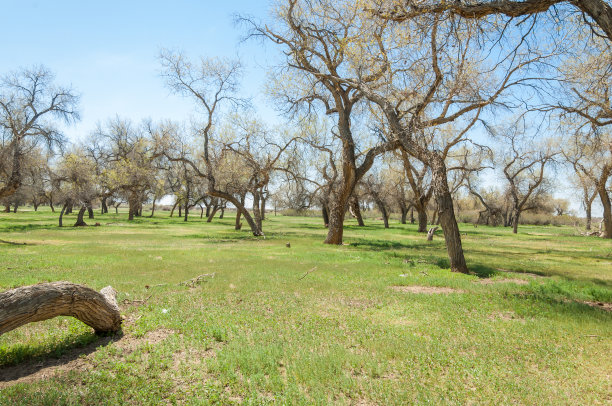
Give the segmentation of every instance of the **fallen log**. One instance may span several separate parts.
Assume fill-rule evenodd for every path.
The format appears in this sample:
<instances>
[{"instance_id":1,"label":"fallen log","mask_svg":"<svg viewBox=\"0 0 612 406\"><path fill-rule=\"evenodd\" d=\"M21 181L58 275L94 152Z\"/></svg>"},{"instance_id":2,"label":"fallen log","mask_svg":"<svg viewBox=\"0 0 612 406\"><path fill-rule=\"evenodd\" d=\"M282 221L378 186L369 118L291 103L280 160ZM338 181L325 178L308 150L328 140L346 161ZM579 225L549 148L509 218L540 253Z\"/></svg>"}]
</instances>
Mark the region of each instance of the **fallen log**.
<instances>
[{"instance_id":1,"label":"fallen log","mask_svg":"<svg viewBox=\"0 0 612 406\"><path fill-rule=\"evenodd\" d=\"M0 335L17 328L28 323L41 321L60 316L71 316L76 318L93 328L97 334L119 331L121 324L121 318L116 299L117 292L110 286L105 287L99 292L85 286L66 282L53 282L21 287L0 293Z\"/></svg>"}]
</instances>

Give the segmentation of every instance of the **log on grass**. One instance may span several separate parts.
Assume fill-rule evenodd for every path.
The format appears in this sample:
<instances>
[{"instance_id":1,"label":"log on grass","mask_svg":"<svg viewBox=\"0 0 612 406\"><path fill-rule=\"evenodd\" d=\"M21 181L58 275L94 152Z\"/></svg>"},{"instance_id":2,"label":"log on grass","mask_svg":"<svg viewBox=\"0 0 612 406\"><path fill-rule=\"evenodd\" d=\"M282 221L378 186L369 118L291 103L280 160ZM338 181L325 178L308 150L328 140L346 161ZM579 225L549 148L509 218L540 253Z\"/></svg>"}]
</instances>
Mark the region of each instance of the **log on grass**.
<instances>
[{"instance_id":1,"label":"log on grass","mask_svg":"<svg viewBox=\"0 0 612 406\"><path fill-rule=\"evenodd\" d=\"M93 328L99 334L119 331L121 324L121 318L116 299L117 292L110 286L105 287L99 292L85 286L66 282L53 282L21 287L0 293L0 335L31 322L41 321L60 316L71 316L76 318Z\"/></svg>"}]
</instances>

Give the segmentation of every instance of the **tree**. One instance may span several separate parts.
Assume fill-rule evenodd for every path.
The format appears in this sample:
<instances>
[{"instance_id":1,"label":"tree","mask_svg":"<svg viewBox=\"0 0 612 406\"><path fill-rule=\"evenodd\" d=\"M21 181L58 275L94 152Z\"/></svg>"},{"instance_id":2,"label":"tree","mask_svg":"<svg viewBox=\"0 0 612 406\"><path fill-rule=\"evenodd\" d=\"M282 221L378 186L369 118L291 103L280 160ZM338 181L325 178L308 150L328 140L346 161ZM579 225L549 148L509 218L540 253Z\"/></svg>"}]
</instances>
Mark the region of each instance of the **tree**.
<instances>
[{"instance_id":1,"label":"tree","mask_svg":"<svg viewBox=\"0 0 612 406\"><path fill-rule=\"evenodd\" d=\"M70 123L80 118L76 109L79 99L72 89L53 85L54 75L45 68L41 66L29 69L23 69L0 78L0 129L3 140L3 149L9 150L10 167L7 178L0 179L0 199L16 192L22 183L23 175L23 162L25 154L24 149L43 140L49 146L62 143L63 139L61 134L55 125L57 121Z\"/></svg>"},{"instance_id":2,"label":"tree","mask_svg":"<svg viewBox=\"0 0 612 406\"><path fill-rule=\"evenodd\" d=\"M534 143L532 137L527 136L523 125L517 123L500 131L501 144L498 159L500 160L504 177L507 182L512 204L512 219L513 233L517 233L520 216L525 211L537 208L539 198L547 192L549 186L545 174L546 167L553 163L555 157L558 153L555 148L550 142L544 142L540 144Z\"/></svg>"},{"instance_id":3,"label":"tree","mask_svg":"<svg viewBox=\"0 0 612 406\"><path fill-rule=\"evenodd\" d=\"M128 220L133 220L135 216L142 216L142 205L147 199L147 194L157 186L157 162L162 154L157 148L154 136L155 128L150 122L145 122L140 126L135 126L129 121L118 117L107 122L105 126L98 126L95 136L104 139L107 150L108 164L102 172L103 184L107 192L116 190L122 193L129 206L129 215Z\"/></svg>"},{"instance_id":4,"label":"tree","mask_svg":"<svg viewBox=\"0 0 612 406\"><path fill-rule=\"evenodd\" d=\"M430 19L422 19L403 24L401 28L395 27L398 33L382 35L370 52L385 62L386 68L377 83L352 82L379 110L385 121L390 137L399 142L405 152L430 167L435 201L437 206L450 260L451 270L459 272L468 272L463 253L461 238L455 217L446 161L449 154L453 149L469 141L468 132L479 119L485 107L501 103L501 97L511 89L528 83L534 79L517 77L521 69L547 59L547 54L536 48L520 45L508 48L497 43L482 48L479 37L484 29L470 24L455 25L452 21L434 17ZM520 28L524 30L523 36L528 36L532 29L532 25ZM367 66L362 64L364 77L368 75Z\"/></svg>"},{"instance_id":5,"label":"tree","mask_svg":"<svg viewBox=\"0 0 612 406\"><path fill-rule=\"evenodd\" d=\"M58 171L62 184L61 191L64 203L59 218L59 226L63 227L63 217L66 212L67 207L75 206L80 207L74 226L86 226L84 219L84 214L87 208L91 206L91 202L100 195L98 187L99 183L95 171L95 164L91 159L87 157L84 151L80 149L74 149L73 151L64 155L58 166Z\"/></svg>"},{"instance_id":6,"label":"tree","mask_svg":"<svg viewBox=\"0 0 612 406\"><path fill-rule=\"evenodd\" d=\"M340 157L337 169L338 178L331 186L328 203L325 208L329 222L325 244L343 244L343 224L348 204L358 181L364 177L378 155L397 148L399 144L394 140L381 142L360 152L359 140L353 130L354 112L363 98L363 94L356 86L345 79L350 78L368 83L375 81L382 71L373 66L374 74L363 76L352 63L352 51L362 39L378 35L380 30L367 19L362 18L362 9L352 1L338 1L324 0L316 2L293 0L286 0L274 10L277 26L263 26L244 18L252 29L252 36L261 36L282 47L286 56L286 63L275 84L280 89L276 91L278 97L289 105L289 110L295 111L304 106L308 108L322 108L325 114L335 118L335 128L332 133L340 145ZM369 62L373 65L377 63L375 58L369 58ZM297 79L287 83L287 76Z\"/></svg>"},{"instance_id":7,"label":"tree","mask_svg":"<svg viewBox=\"0 0 612 406\"><path fill-rule=\"evenodd\" d=\"M576 174L583 185L584 195L588 205L591 201L587 185L593 185L599 197L603 207L603 228L602 237L607 238L612 238L612 204L609 190L610 188L609 183L612 178L612 137L609 132L599 131L597 135L585 130L575 132L570 142L565 144L564 154L575 168Z\"/></svg>"}]
</instances>

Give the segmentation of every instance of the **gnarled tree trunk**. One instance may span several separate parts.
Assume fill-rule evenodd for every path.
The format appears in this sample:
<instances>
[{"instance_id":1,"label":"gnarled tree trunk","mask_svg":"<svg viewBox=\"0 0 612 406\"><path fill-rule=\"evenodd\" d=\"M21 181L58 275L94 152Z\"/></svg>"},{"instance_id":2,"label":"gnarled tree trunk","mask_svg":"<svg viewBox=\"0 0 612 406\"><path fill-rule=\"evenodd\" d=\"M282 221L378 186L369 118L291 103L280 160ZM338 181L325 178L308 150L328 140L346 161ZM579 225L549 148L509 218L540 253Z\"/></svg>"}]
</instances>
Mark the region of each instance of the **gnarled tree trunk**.
<instances>
[{"instance_id":1,"label":"gnarled tree trunk","mask_svg":"<svg viewBox=\"0 0 612 406\"><path fill-rule=\"evenodd\" d=\"M119 330L121 325L121 318L116 300L116 291L110 286L103 288L99 293L85 286L64 282L52 282L17 288L0 293L0 335L31 322L41 321L60 316L72 316L92 327L98 333L115 332Z\"/></svg>"}]
</instances>

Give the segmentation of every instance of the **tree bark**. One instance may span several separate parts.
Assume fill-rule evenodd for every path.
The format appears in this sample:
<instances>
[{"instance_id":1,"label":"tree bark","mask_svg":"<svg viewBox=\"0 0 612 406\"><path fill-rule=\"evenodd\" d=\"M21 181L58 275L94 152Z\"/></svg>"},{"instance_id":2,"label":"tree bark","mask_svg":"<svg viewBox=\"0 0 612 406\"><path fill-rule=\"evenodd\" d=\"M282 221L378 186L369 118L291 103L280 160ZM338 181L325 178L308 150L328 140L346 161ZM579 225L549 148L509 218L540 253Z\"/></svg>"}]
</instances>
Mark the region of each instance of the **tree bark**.
<instances>
[{"instance_id":1,"label":"tree bark","mask_svg":"<svg viewBox=\"0 0 612 406\"><path fill-rule=\"evenodd\" d=\"M598 191L603 208L603 223L604 227L602 237L608 239L612 238L612 204L609 196L606 189L606 182L603 182L599 188L598 186Z\"/></svg>"},{"instance_id":2,"label":"tree bark","mask_svg":"<svg viewBox=\"0 0 612 406\"><path fill-rule=\"evenodd\" d=\"M356 219L358 223L358 226L362 227L365 226L362 216L360 208L358 199L354 196L352 196L349 202L349 206L351 213Z\"/></svg>"},{"instance_id":3,"label":"tree bark","mask_svg":"<svg viewBox=\"0 0 612 406\"><path fill-rule=\"evenodd\" d=\"M151 213L149 217L152 218L154 216L156 203L156 198L154 198L152 204L152 209Z\"/></svg>"},{"instance_id":4,"label":"tree bark","mask_svg":"<svg viewBox=\"0 0 612 406\"><path fill-rule=\"evenodd\" d=\"M207 221L208 223L212 222L213 219L219 209L219 206L215 205L212 209L212 210L209 215L208 214Z\"/></svg>"},{"instance_id":5,"label":"tree bark","mask_svg":"<svg viewBox=\"0 0 612 406\"><path fill-rule=\"evenodd\" d=\"M431 160L432 176L432 180L434 187L434 195L437 203L440 223L443 229L451 270L452 272L469 273L462 248L461 236L454 213L453 200L448 185L446 165L441 157L434 155Z\"/></svg>"},{"instance_id":6,"label":"tree bark","mask_svg":"<svg viewBox=\"0 0 612 406\"><path fill-rule=\"evenodd\" d=\"M17 288L0 293L0 335L31 322L41 321L60 316L73 316L93 328L98 333L117 332L121 327L121 318L116 299L116 292L112 287L108 286L97 292L87 287L67 282L53 282Z\"/></svg>"},{"instance_id":7,"label":"tree bark","mask_svg":"<svg viewBox=\"0 0 612 406\"><path fill-rule=\"evenodd\" d=\"M517 234L518 230L519 221L520 215L520 211L516 210L514 214L512 219L513 233L513 234Z\"/></svg>"},{"instance_id":8,"label":"tree bark","mask_svg":"<svg viewBox=\"0 0 612 406\"><path fill-rule=\"evenodd\" d=\"M87 226L87 225L84 220L84 214L87 209L87 208L84 204L80 209L78 213L77 220L75 224L74 223L74 227L83 226Z\"/></svg>"},{"instance_id":9,"label":"tree bark","mask_svg":"<svg viewBox=\"0 0 612 406\"><path fill-rule=\"evenodd\" d=\"M418 228L418 232L422 233L426 233L427 231L427 226L428 218L426 209L422 207L417 206Z\"/></svg>"},{"instance_id":10,"label":"tree bark","mask_svg":"<svg viewBox=\"0 0 612 406\"><path fill-rule=\"evenodd\" d=\"M89 203L87 204L88 218L90 219L94 219L94 214L93 209L91 203Z\"/></svg>"},{"instance_id":11,"label":"tree bark","mask_svg":"<svg viewBox=\"0 0 612 406\"><path fill-rule=\"evenodd\" d=\"M62 227L63 225L63 216L65 213L66 209L68 205L66 202L62 207L59 218L59 227Z\"/></svg>"},{"instance_id":12,"label":"tree bark","mask_svg":"<svg viewBox=\"0 0 612 406\"><path fill-rule=\"evenodd\" d=\"M101 200L101 214L105 214L108 213L107 198L105 195Z\"/></svg>"},{"instance_id":13,"label":"tree bark","mask_svg":"<svg viewBox=\"0 0 612 406\"><path fill-rule=\"evenodd\" d=\"M592 220L592 205L589 203L585 201L586 219L586 230L589 231L591 230Z\"/></svg>"},{"instance_id":14,"label":"tree bark","mask_svg":"<svg viewBox=\"0 0 612 406\"><path fill-rule=\"evenodd\" d=\"M410 223L413 224L415 223L414 210L414 208L411 208L410 213Z\"/></svg>"},{"instance_id":15,"label":"tree bark","mask_svg":"<svg viewBox=\"0 0 612 406\"><path fill-rule=\"evenodd\" d=\"M341 201L333 201L330 206L328 214L329 215L328 228L328 234L326 239L324 243L327 244L341 245L343 241L343 226L346 210L345 204Z\"/></svg>"},{"instance_id":16,"label":"tree bark","mask_svg":"<svg viewBox=\"0 0 612 406\"><path fill-rule=\"evenodd\" d=\"M329 212L327 206L324 204L322 204L322 216L324 223L325 227L328 227L329 225Z\"/></svg>"},{"instance_id":17,"label":"tree bark","mask_svg":"<svg viewBox=\"0 0 612 406\"><path fill-rule=\"evenodd\" d=\"M19 204L18 206L18 204L14 204L13 211L13 213L17 213L18 209Z\"/></svg>"}]
</instances>

